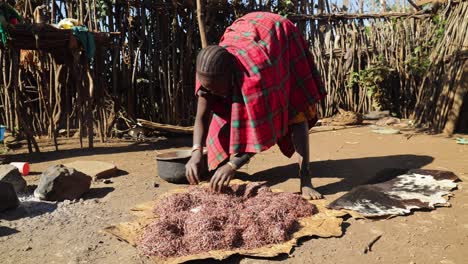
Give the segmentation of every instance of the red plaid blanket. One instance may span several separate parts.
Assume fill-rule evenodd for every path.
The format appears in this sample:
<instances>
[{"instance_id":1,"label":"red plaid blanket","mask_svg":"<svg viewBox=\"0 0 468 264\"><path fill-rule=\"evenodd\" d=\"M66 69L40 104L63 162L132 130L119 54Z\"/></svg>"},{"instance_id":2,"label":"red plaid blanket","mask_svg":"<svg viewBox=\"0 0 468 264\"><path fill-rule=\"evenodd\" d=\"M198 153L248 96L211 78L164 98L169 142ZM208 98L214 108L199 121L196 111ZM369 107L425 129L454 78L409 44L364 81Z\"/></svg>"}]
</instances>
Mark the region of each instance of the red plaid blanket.
<instances>
[{"instance_id":1,"label":"red plaid blanket","mask_svg":"<svg viewBox=\"0 0 468 264\"><path fill-rule=\"evenodd\" d=\"M318 72L315 67L307 44L293 23L280 15L263 12L254 12L240 18L227 28L219 44L224 47L237 58L239 76L239 86L233 89L232 98L218 100L213 107L214 114L210 125L207 139L208 163L210 170L214 169L231 154L238 153L256 153L264 151L277 143L284 155L291 157L294 152L291 138L288 132L288 121L307 108L323 98L326 93ZM197 80L196 93L201 86Z\"/></svg>"}]
</instances>

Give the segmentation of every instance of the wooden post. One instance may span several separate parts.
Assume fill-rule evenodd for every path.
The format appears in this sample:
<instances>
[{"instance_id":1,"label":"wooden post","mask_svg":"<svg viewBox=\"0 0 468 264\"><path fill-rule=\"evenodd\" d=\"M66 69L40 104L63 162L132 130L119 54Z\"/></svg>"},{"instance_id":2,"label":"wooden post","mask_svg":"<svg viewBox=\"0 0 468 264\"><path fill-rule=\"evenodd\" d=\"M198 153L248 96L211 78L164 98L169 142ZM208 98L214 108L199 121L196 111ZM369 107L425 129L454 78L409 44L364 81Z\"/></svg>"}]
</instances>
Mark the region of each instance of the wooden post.
<instances>
[{"instance_id":1,"label":"wooden post","mask_svg":"<svg viewBox=\"0 0 468 264\"><path fill-rule=\"evenodd\" d=\"M203 11L203 0L196 0L197 10L197 18L199 27L200 35L201 40L202 48L204 48L207 46L207 42L205 29L205 25L202 13Z\"/></svg>"},{"instance_id":2,"label":"wooden post","mask_svg":"<svg viewBox=\"0 0 468 264\"><path fill-rule=\"evenodd\" d=\"M86 76L88 80L89 89L87 89L86 94L86 122L87 126L88 142L88 147L89 149L93 149L94 143L94 124L93 111L95 107L94 102L93 93L94 95L94 80L92 75L90 71L89 65L86 63L84 67L83 67L86 73ZM83 90L85 91L87 87L82 87L84 88Z\"/></svg>"},{"instance_id":3,"label":"wooden post","mask_svg":"<svg viewBox=\"0 0 468 264\"><path fill-rule=\"evenodd\" d=\"M457 127L458 122L463 104L464 99L468 93L468 62L466 59L462 67L458 71L454 84L455 89L456 89L455 93L452 107L448 115L446 124L443 131L444 135L448 136L452 136L455 131Z\"/></svg>"},{"instance_id":4,"label":"wooden post","mask_svg":"<svg viewBox=\"0 0 468 264\"><path fill-rule=\"evenodd\" d=\"M18 91L19 87L18 82L18 74L12 74L10 79L11 83L11 87L13 91L17 94L16 102L14 102L16 115L18 116L19 122L26 135L28 143L28 149L31 154L32 152L32 148L31 144L32 144L36 152L40 152L39 147L34 137L33 131L31 129L31 123L32 123L23 107L23 97L22 92ZM19 50L12 48L10 50L10 56L11 64L10 71L17 73L19 70Z\"/></svg>"},{"instance_id":5,"label":"wooden post","mask_svg":"<svg viewBox=\"0 0 468 264\"><path fill-rule=\"evenodd\" d=\"M385 13L387 8L386 0L380 0L381 6L381 13Z\"/></svg>"}]
</instances>

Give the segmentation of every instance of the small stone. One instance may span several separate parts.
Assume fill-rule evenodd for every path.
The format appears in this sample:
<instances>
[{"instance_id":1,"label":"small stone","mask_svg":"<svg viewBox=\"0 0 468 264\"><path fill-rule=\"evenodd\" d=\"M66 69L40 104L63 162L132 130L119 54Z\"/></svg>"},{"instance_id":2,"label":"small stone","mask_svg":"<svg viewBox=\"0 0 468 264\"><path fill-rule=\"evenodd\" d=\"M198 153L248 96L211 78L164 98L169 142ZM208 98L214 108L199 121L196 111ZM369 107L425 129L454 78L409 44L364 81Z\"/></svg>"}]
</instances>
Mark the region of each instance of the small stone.
<instances>
[{"instance_id":1,"label":"small stone","mask_svg":"<svg viewBox=\"0 0 468 264\"><path fill-rule=\"evenodd\" d=\"M106 179L104 180L103 181L104 184L109 184L113 183L110 179Z\"/></svg>"},{"instance_id":2,"label":"small stone","mask_svg":"<svg viewBox=\"0 0 468 264\"><path fill-rule=\"evenodd\" d=\"M367 114L364 115L364 119L371 120L377 120L386 117L390 115L390 111L372 111Z\"/></svg>"},{"instance_id":3,"label":"small stone","mask_svg":"<svg viewBox=\"0 0 468 264\"><path fill-rule=\"evenodd\" d=\"M32 249L32 247L31 246L27 246L25 249L25 251L28 251Z\"/></svg>"},{"instance_id":4,"label":"small stone","mask_svg":"<svg viewBox=\"0 0 468 264\"><path fill-rule=\"evenodd\" d=\"M376 123L377 126L388 126L396 124L398 124L402 121L400 119L392 117L385 117L383 118L382 118L378 121Z\"/></svg>"},{"instance_id":5,"label":"small stone","mask_svg":"<svg viewBox=\"0 0 468 264\"><path fill-rule=\"evenodd\" d=\"M153 186L156 188L159 188L160 185L159 184L155 182Z\"/></svg>"}]
</instances>

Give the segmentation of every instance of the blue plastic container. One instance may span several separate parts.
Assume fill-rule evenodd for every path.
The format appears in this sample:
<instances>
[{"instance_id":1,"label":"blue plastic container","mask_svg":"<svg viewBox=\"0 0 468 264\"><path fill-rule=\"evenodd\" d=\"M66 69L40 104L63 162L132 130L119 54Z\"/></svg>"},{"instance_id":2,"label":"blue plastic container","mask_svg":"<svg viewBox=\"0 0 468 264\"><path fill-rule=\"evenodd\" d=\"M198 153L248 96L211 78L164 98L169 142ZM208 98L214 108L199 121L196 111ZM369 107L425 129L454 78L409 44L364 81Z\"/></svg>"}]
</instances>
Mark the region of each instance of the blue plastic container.
<instances>
[{"instance_id":1,"label":"blue plastic container","mask_svg":"<svg viewBox=\"0 0 468 264\"><path fill-rule=\"evenodd\" d=\"M4 140L4 136L5 130L6 127L2 125L0 125L0 141L3 141Z\"/></svg>"}]
</instances>

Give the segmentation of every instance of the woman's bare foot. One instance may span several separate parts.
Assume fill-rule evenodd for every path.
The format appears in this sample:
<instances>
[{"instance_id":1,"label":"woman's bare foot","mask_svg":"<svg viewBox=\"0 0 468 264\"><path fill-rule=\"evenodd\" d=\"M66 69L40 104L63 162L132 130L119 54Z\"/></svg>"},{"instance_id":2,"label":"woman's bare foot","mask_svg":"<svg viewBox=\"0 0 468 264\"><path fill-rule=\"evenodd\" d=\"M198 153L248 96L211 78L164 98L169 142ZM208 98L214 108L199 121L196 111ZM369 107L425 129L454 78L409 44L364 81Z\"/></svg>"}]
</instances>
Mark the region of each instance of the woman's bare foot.
<instances>
[{"instance_id":1,"label":"woman's bare foot","mask_svg":"<svg viewBox=\"0 0 468 264\"><path fill-rule=\"evenodd\" d=\"M321 194L314 189L313 190L312 186L301 186L301 193L303 198L307 200L316 200L321 199L323 198L322 194Z\"/></svg>"}]
</instances>

